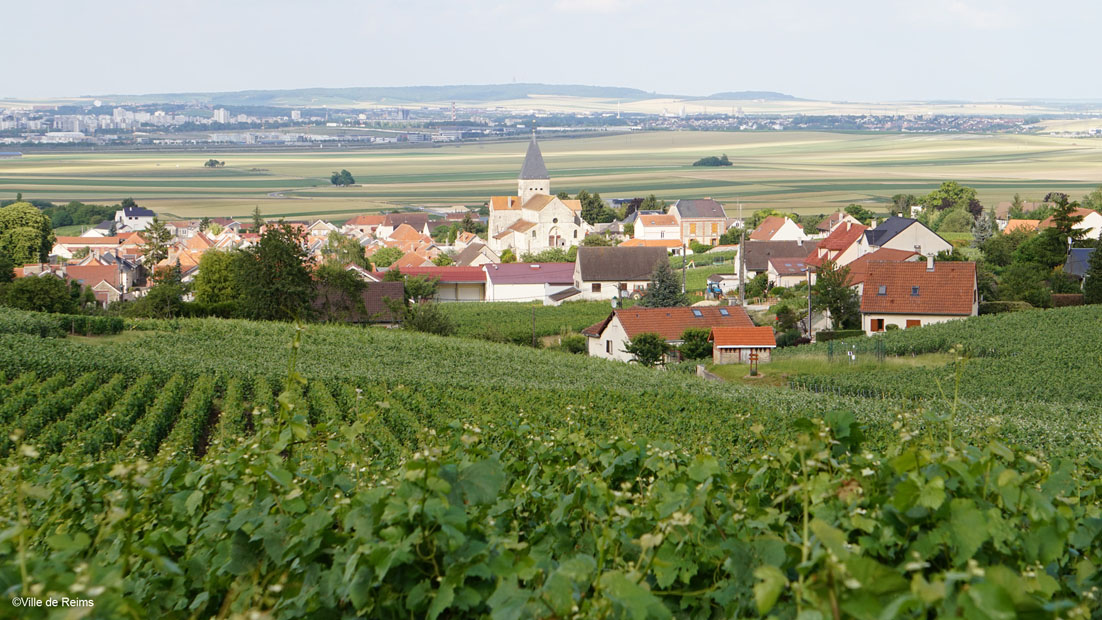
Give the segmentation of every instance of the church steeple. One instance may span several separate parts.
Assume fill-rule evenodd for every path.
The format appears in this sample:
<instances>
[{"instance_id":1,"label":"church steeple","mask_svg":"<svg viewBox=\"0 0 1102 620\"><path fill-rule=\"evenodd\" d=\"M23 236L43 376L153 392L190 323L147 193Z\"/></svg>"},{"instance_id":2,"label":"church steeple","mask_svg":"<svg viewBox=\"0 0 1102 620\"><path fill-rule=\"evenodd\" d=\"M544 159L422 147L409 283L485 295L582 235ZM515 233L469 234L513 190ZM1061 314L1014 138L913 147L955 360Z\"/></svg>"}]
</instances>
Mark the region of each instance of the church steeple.
<instances>
[{"instance_id":1,"label":"church steeple","mask_svg":"<svg viewBox=\"0 0 1102 620\"><path fill-rule=\"evenodd\" d=\"M522 206L531 197L535 195L550 195L550 177L535 137L535 133L533 133L518 180L518 194Z\"/></svg>"}]
</instances>

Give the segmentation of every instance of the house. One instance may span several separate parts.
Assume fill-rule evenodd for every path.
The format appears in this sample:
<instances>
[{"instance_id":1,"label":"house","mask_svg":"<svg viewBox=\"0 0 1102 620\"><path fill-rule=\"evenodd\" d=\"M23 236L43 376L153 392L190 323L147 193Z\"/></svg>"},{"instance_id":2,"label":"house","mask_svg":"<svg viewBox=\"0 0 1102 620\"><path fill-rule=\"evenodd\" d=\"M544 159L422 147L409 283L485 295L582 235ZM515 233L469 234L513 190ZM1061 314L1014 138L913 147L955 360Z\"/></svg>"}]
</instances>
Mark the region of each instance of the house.
<instances>
[{"instance_id":1,"label":"house","mask_svg":"<svg viewBox=\"0 0 1102 620\"><path fill-rule=\"evenodd\" d=\"M463 302L484 301L486 297L486 272L480 267L440 266L405 268L401 269L401 273L408 277L415 277L420 276L438 281L438 287L436 301L447 302ZM371 274L382 281L382 274Z\"/></svg>"},{"instance_id":2,"label":"house","mask_svg":"<svg viewBox=\"0 0 1102 620\"><path fill-rule=\"evenodd\" d=\"M860 246L859 241L868 227L858 224L852 223L847 220L839 225L825 238L819 242L814 252L810 253L807 258L807 264L818 267L828 260L840 266L848 265L860 256Z\"/></svg>"},{"instance_id":3,"label":"house","mask_svg":"<svg viewBox=\"0 0 1102 620\"><path fill-rule=\"evenodd\" d=\"M849 270L848 283L850 287L855 289L860 297L863 290L863 284L867 278L869 265L874 262L913 262L923 260L923 256L913 251L884 248L862 256L845 266Z\"/></svg>"},{"instance_id":4,"label":"house","mask_svg":"<svg viewBox=\"0 0 1102 620\"><path fill-rule=\"evenodd\" d=\"M771 351L777 347L773 328L769 326L759 326L755 327L713 327L709 339L713 344L713 364L748 364L752 362L751 354L757 354L756 362L768 364L771 360Z\"/></svg>"},{"instance_id":5,"label":"house","mask_svg":"<svg viewBox=\"0 0 1102 620\"><path fill-rule=\"evenodd\" d=\"M800 241L809 239L801 226L789 218L780 216L768 216L761 223L750 235L749 239L753 241Z\"/></svg>"},{"instance_id":6,"label":"house","mask_svg":"<svg viewBox=\"0 0 1102 620\"><path fill-rule=\"evenodd\" d=\"M719 239L726 231L728 222L725 211L720 203L709 198L704 199L681 199L669 208L669 214L674 216L678 222L682 241L687 245L693 240L705 245L716 245Z\"/></svg>"},{"instance_id":7,"label":"house","mask_svg":"<svg viewBox=\"0 0 1102 620\"><path fill-rule=\"evenodd\" d=\"M686 248L679 239L654 239L650 240L636 239L630 239L619 244L619 247L638 247L659 248L663 249L673 256L680 256Z\"/></svg>"},{"instance_id":8,"label":"house","mask_svg":"<svg viewBox=\"0 0 1102 620\"><path fill-rule=\"evenodd\" d=\"M588 352L590 356L627 362L632 360L634 356L624 350L633 338L643 333L657 333L671 346L681 345L684 331L691 328L711 329L717 327L753 327L752 321L741 306L704 306L699 307L646 308L638 307L614 310L601 322L585 329L582 333L587 336ZM676 354L668 357L676 358Z\"/></svg>"},{"instance_id":9,"label":"house","mask_svg":"<svg viewBox=\"0 0 1102 620\"><path fill-rule=\"evenodd\" d=\"M524 253L537 253L550 248L566 248L578 245L590 230L589 226L581 217L581 204L579 200L565 200L550 194L550 177L534 135L531 140L518 179L517 196L492 196L488 202L489 213L487 234L489 247L499 255L506 250L510 250L518 256Z\"/></svg>"},{"instance_id":10,"label":"house","mask_svg":"<svg viewBox=\"0 0 1102 620\"><path fill-rule=\"evenodd\" d=\"M382 223L375 228L375 235L380 238L388 238L399 227L404 224L421 234L426 236L429 234L428 215L424 213L389 213L384 216Z\"/></svg>"},{"instance_id":11,"label":"house","mask_svg":"<svg viewBox=\"0 0 1102 620\"><path fill-rule=\"evenodd\" d=\"M808 266L803 259L773 258L768 260L767 276L771 286L778 286L789 288L796 286L801 283L807 283L809 275ZM810 284L815 284L815 276L813 271L810 276Z\"/></svg>"},{"instance_id":12,"label":"house","mask_svg":"<svg viewBox=\"0 0 1102 620\"><path fill-rule=\"evenodd\" d=\"M870 262L861 297L862 328L868 334L883 332L890 324L905 329L978 315L979 297L977 287L976 264L971 262L936 262L929 255L926 262Z\"/></svg>"},{"instance_id":13,"label":"house","mask_svg":"<svg viewBox=\"0 0 1102 620\"><path fill-rule=\"evenodd\" d=\"M645 212L647 213L639 213L635 219L633 234L633 238L637 240L676 240L678 245L681 245L680 225L676 217L670 214Z\"/></svg>"},{"instance_id":14,"label":"house","mask_svg":"<svg viewBox=\"0 0 1102 620\"><path fill-rule=\"evenodd\" d=\"M861 225L857 219L845 212L839 211L832 214L817 224L817 229L821 235L828 235L833 232L836 228L844 223L848 222L852 225Z\"/></svg>"},{"instance_id":15,"label":"house","mask_svg":"<svg viewBox=\"0 0 1102 620\"><path fill-rule=\"evenodd\" d=\"M1071 248L1063 268L1064 273L1079 280L1084 280L1089 268L1089 262L1092 255L1096 248Z\"/></svg>"},{"instance_id":16,"label":"house","mask_svg":"<svg viewBox=\"0 0 1102 620\"><path fill-rule=\"evenodd\" d=\"M1029 232L1033 232L1037 230L1040 220L1026 219L1012 219L1007 221L1006 225L1002 230L1003 233L1008 234L1019 230L1023 230Z\"/></svg>"},{"instance_id":17,"label":"house","mask_svg":"<svg viewBox=\"0 0 1102 620\"><path fill-rule=\"evenodd\" d=\"M454 264L458 266L480 266L488 264L500 263L500 257L495 253L486 245L480 242L474 242L467 246L453 258Z\"/></svg>"},{"instance_id":18,"label":"house","mask_svg":"<svg viewBox=\"0 0 1102 620\"><path fill-rule=\"evenodd\" d=\"M928 256L951 251L953 246L916 219L893 216L879 224L866 230L859 240L859 255L867 254L882 248L909 250Z\"/></svg>"},{"instance_id":19,"label":"house","mask_svg":"<svg viewBox=\"0 0 1102 620\"><path fill-rule=\"evenodd\" d=\"M49 254L67 260L73 258L75 254L86 249L90 255L118 249L124 238L120 236L98 237L86 237L56 236L53 248Z\"/></svg>"},{"instance_id":20,"label":"house","mask_svg":"<svg viewBox=\"0 0 1102 620\"><path fill-rule=\"evenodd\" d=\"M82 233L80 236L85 237L106 237L115 235L116 224L114 220L105 220Z\"/></svg>"},{"instance_id":21,"label":"house","mask_svg":"<svg viewBox=\"0 0 1102 620\"><path fill-rule=\"evenodd\" d=\"M184 220L178 221L174 220L165 222L165 226L175 239L186 239L199 232L201 222L198 220Z\"/></svg>"},{"instance_id":22,"label":"house","mask_svg":"<svg viewBox=\"0 0 1102 620\"><path fill-rule=\"evenodd\" d=\"M1084 219L1073 226L1073 230L1079 230L1085 232L1084 238L1098 240L1102 234L1102 214L1090 209L1078 208L1073 211L1073 216L1078 216ZM1042 230L1054 226L1054 218L1050 216L1038 224L1037 229Z\"/></svg>"},{"instance_id":23,"label":"house","mask_svg":"<svg viewBox=\"0 0 1102 620\"><path fill-rule=\"evenodd\" d=\"M819 241L752 241L748 240L739 248L738 252L745 252L745 264L746 276L748 280L768 271L770 259L797 259L807 262L807 257L817 249ZM733 272L737 274L741 257L736 254Z\"/></svg>"},{"instance_id":24,"label":"house","mask_svg":"<svg viewBox=\"0 0 1102 620\"><path fill-rule=\"evenodd\" d=\"M649 284L651 276L659 263L668 260L668 254L664 248L634 247L583 247L578 248L573 279L577 300L602 300L631 295L641 294Z\"/></svg>"},{"instance_id":25,"label":"house","mask_svg":"<svg viewBox=\"0 0 1102 620\"><path fill-rule=\"evenodd\" d=\"M115 212L115 220L116 230L124 231L141 231L146 229L152 222L155 217L155 213L151 210L136 206L134 207L125 207Z\"/></svg>"},{"instance_id":26,"label":"house","mask_svg":"<svg viewBox=\"0 0 1102 620\"><path fill-rule=\"evenodd\" d=\"M390 268L402 270L404 274L407 269L422 267L430 267L434 265L432 259L425 255L417 252L410 252L405 254L399 259L389 266Z\"/></svg>"},{"instance_id":27,"label":"house","mask_svg":"<svg viewBox=\"0 0 1102 620\"><path fill-rule=\"evenodd\" d=\"M354 217L345 222L341 229L342 233L358 237L362 237L368 235L375 235L377 228L382 225L385 219L385 215L377 214L370 215L365 214Z\"/></svg>"},{"instance_id":28,"label":"house","mask_svg":"<svg viewBox=\"0 0 1102 620\"><path fill-rule=\"evenodd\" d=\"M541 301L546 305L551 304L550 296L573 287L574 263L509 263L507 264L488 264L483 266L487 277L486 294L486 301L500 301L523 302Z\"/></svg>"},{"instance_id":29,"label":"house","mask_svg":"<svg viewBox=\"0 0 1102 620\"><path fill-rule=\"evenodd\" d=\"M482 239L474 233L466 231L460 231L456 237L453 246L455 249L461 251L473 244L478 243L482 243Z\"/></svg>"},{"instance_id":30,"label":"house","mask_svg":"<svg viewBox=\"0 0 1102 620\"><path fill-rule=\"evenodd\" d=\"M79 282L83 286L91 288L98 302L105 307L111 303L121 300L130 287L130 276L123 272L121 265L103 265L67 266L63 269L62 273L66 280Z\"/></svg>"},{"instance_id":31,"label":"house","mask_svg":"<svg viewBox=\"0 0 1102 620\"><path fill-rule=\"evenodd\" d=\"M346 293L325 285L319 285L317 295L311 304L320 321L340 321L354 323L395 323L396 319L390 305L405 303L404 283L400 282L384 281L367 281L361 294L362 306L350 304Z\"/></svg>"}]
</instances>

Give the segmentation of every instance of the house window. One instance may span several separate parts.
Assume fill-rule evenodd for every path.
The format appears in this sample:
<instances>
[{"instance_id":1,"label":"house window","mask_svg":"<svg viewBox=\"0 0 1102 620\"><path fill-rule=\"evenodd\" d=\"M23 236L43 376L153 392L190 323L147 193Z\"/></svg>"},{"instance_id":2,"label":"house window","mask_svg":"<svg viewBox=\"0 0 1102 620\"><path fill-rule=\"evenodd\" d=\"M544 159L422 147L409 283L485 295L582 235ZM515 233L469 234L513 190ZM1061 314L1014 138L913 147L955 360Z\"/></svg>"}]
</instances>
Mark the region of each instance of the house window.
<instances>
[{"instance_id":1,"label":"house window","mask_svg":"<svg viewBox=\"0 0 1102 620\"><path fill-rule=\"evenodd\" d=\"M911 296L919 296L919 286L912 286L911 289Z\"/></svg>"},{"instance_id":2,"label":"house window","mask_svg":"<svg viewBox=\"0 0 1102 620\"><path fill-rule=\"evenodd\" d=\"M553 218L553 223L558 223L558 218Z\"/></svg>"},{"instance_id":3,"label":"house window","mask_svg":"<svg viewBox=\"0 0 1102 620\"><path fill-rule=\"evenodd\" d=\"M885 296L886 294L886 285L879 285L877 295L880 296Z\"/></svg>"},{"instance_id":4,"label":"house window","mask_svg":"<svg viewBox=\"0 0 1102 620\"><path fill-rule=\"evenodd\" d=\"M691 223L690 226L690 234L692 235L696 235L697 231L697 226L695 223Z\"/></svg>"},{"instance_id":5,"label":"house window","mask_svg":"<svg viewBox=\"0 0 1102 620\"><path fill-rule=\"evenodd\" d=\"M605 345L606 343L606 353L610 355L612 354L612 341L610 340L606 340Z\"/></svg>"},{"instance_id":6,"label":"house window","mask_svg":"<svg viewBox=\"0 0 1102 620\"><path fill-rule=\"evenodd\" d=\"M884 331L884 319L871 319L871 331L876 332L880 332Z\"/></svg>"},{"instance_id":7,"label":"house window","mask_svg":"<svg viewBox=\"0 0 1102 620\"><path fill-rule=\"evenodd\" d=\"M601 291L601 283L593 283L591 287L591 292L594 293L600 293Z\"/></svg>"},{"instance_id":8,"label":"house window","mask_svg":"<svg viewBox=\"0 0 1102 620\"><path fill-rule=\"evenodd\" d=\"M697 318L702 318L702 314L701 310L697 309L693 309L692 312L693 316Z\"/></svg>"},{"instance_id":9,"label":"house window","mask_svg":"<svg viewBox=\"0 0 1102 620\"><path fill-rule=\"evenodd\" d=\"M921 326L921 320L913 319L907 319L905 326L907 328L917 327Z\"/></svg>"},{"instance_id":10,"label":"house window","mask_svg":"<svg viewBox=\"0 0 1102 620\"><path fill-rule=\"evenodd\" d=\"M718 223L712 223L712 227L711 231L713 235L718 233Z\"/></svg>"},{"instance_id":11,"label":"house window","mask_svg":"<svg viewBox=\"0 0 1102 620\"><path fill-rule=\"evenodd\" d=\"M531 234L532 238L536 238L536 232L534 229Z\"/></svg>"},{"instance_id":12,"label":"house window","mask_svg":"<svg viewBox=\"0 0 1102 620\"><path fill-rule=\"evenodd\" d=\"M719 311L720 315L725 317L729 316L729 312L727 308L720 308Z\"/></svg>"}]
</instances>

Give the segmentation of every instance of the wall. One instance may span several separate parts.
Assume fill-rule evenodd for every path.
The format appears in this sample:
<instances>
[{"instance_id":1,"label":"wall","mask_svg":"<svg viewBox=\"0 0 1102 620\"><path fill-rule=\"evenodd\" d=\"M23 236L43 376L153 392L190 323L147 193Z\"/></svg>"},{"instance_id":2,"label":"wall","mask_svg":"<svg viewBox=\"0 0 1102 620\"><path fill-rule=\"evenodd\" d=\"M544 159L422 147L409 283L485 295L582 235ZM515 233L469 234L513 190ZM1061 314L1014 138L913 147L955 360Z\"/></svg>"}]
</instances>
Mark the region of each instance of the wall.
<instances>
[{"instance_id":1,"label":"wall","mask_svg":"<svg viewBox=\"0 0 1102 620\"><path fill-rule=\"evenodd\" d=\"M771 354L772 348L725 348L713 347L713 362L716 364L733 364L737 363L750 364L749 354L756 351L759 355L758 363L769 363L771 360Z\"/></svg>"},{"instance_id":2,"label":"wall","mask_svg":"<svg viewBox=\"0 0 1102 620\"><path fill-rule=\"evenodd\" d=\"M437 300L442 302L455 301L485 301L485 283L454 283L442 282L438 284L438 291Z\"/></svg>"},{"instance_id":3,"label":"wall","mask_svg":"<svg viewBox=\"0 0 1102 620\"><path fill-rule=\"evenodd\" d=\"M629 340L625 331L617 318L614 318L599 337L588 338L588 351L590 356L620 361L629 362L633 359L632 355L623 351ZM607 354L606 342L612 341L612 354Z\"/></svg>"},{"instance_id":4,"label":"wall","mask_svg":"<svg viewBox=\"0 0 1102 620\"><path fill-rule=\"evenodd\" d=\"M871 330L871 324L873 319L885 319L885 325L896 325L901 329L905 329L907 320L920 320L922 325L941 323L954 320L958 320L966 317L958 315L919 315L887 314L871 313L869 314L862 314L862 329L868 334L878 333ZM978 314L978 305L975 312Z\"/></svg>"}]
</instances>

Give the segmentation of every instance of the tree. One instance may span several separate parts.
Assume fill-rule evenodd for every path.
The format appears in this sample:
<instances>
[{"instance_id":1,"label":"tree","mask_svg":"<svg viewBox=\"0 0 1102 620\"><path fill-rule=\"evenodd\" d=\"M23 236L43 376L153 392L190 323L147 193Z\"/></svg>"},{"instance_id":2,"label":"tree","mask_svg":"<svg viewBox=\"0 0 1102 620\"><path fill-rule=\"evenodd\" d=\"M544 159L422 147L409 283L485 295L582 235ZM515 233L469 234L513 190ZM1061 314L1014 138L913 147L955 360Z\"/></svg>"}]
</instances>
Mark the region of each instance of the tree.
<instances>
[{"instance_id":1,"label":"tree","mask_svg":"<svg viewBox=\"0 0 1102 620\"><path fill-rule=\"evenodd\" d=\"M138 300L132 308L132 312L136 315L151 318L174 318L180 315L183 305L183 297L187 291L186 286L182 283L179 263L175 265L161 270L156 275L156 282L142 298Z\"/></svg>"},{"instance_id":2,"label":"tree","mask_svg":"<svg viewBox=\"0 0 1102 620\"><path fill-rule=\"evenodd\" d=\"M1088 263L1088 268L1086 272L1083 287L1084 299L1085 303L1094 304L1102 303L1102 250L1096 248L1092 253Z\"/></svg>"},{"instance_id":3,"label":"tree","mask_svg":"<svg viewBox=\"0 0 1102 620\"><path fill-rule=\"evenodd\" d=\"M748 282L745 288L746 297L751 298L760 297L764 296L768 283L768 277L766 273L763 272L758 274Z\"/></svg>"},{"instance_id":4,"label":"tree","mask_svg":"<svg viewBox=\"0 0 1102 620\"><path fill-rule=\"evenodd\" d=\"M695 166L705 166L714 167L731 166L732 164L725 153L720 157L710 156L704 157L696 161L691 165Z\"/></svg>"},{"instance_id":5,"label":"tree","mask_svg":"<svg viewBox=\"0 0 1102 620\"><path fill-rule=\"evenodd\" d=\"M1100 186L1082 198L1081 205L1084 208L1093 210L1102 213L1102 186Z\"/></svg>"},{"instance_id":6,"label":"tree","mask_svg":"<svg viewBox=\"0 0 1102 620\"><path fill-rule=\"evenodd\" d=\"M261 212L258 205L254 207L254 210L252 216L253 223L252 232L256 234L260 234L262 229L265 225L265 221L261 215Z\"/></svg>"},{"instance_id":7,"label":"tree","mask_svg":"<svg viewBox=\"0 0 1102 620\"><path fill-rule=\"evenodd\" d=\"M199 269L193 284L196 301L206 304L216 304L234 301L240 296L234 274L235 254L216 250L208 250L202 256L199 263Z\"/></svg>"},{"instance_id":8,"label":"tree","mask_svg":"<svg viewBox=\"0 0 1102 620\"><path fill-rule=\"evenodd\" d=\"M123 199L120 203L119 207L123 209L130 208L134 208L138 207L137 203L130 197L128 197Z\"/></svg>"},{"instance_id":9,"label":"tree","mask_svg":"<svg viewBox=\"0 0 1102 620\"><path fill-rule=\"evenodd\" d=\"M432 261L434 265L439 266L444 266L453 265L454 261L450 256L444 253L442 253L435 257Z\"/></svg>"},{"instance_id":10,"label":"tree","mask_svg":"<svg viewBox=\"0 0 1102 620\"><path fill-rule=\"evenodd\" d=\"M569 193L565 191L561 191L556 194L556 197L560 199L561 200L566 200L570 199Z\"/></svg>"},{"instance_id":11,"label":"tree","mask_svg":"<svg viewBox=\"0 0 1102 620\"><path fill-rule=\"evenodd\" d=\"M65 281L51 275L17 278L3 289L4 294L3 305L23 310L60 313L71 313L76 311L76 304L73 298L69 287Z\"/></svg>"},{"instance_id":12,"label":"tree","mask_svg":"<svg viewBox=\"0 0 1102 620\"><path fill-rule=\"evenodd\" d=\"M319 320L351 321L355 315L367 313L363 298L363 292L368 284L355 273L347 269L341 264L333 262L327 262L318 267L314 274L318 287L317 301L320 307Z\"/></svg>"},{"instance_id":13,"label":"tree","mask_svg":"<svg viewBox=\"0 0 1102 620\"><path fill-rule=\"evenodd\" d=\"M256 319L277 320L290 320L305 317L316 293L311 273L311 261L304 248L302 233L281 221L276 225L267 227L258 243L240 252L234 262L234 275L240 295L240 308L245 317Z\"/></svg>"},{"instance_id":14,"label":"tree","mask_svg":"<svg viewBox=\"0 0 1102 620\"><path fill-rule=\"evenodd\" d=\"M615 214L608 207L598 193L591 194L582 189L576 197L581 203L581 216L584 221L591 225L599 223L611 222L615 220Z\"/></svg>"},{"instance_id":15,"label":"tree","mask_svg":"<svg viewBox=\"0 0 1102 620\"><path fill-rule=\"evenodd\" d=\"M331 184L338 186L349 186L355 184L355 180L349 171L343 168L340 172L333 172L330 178Z\"/></svg>"},{"instance_id":16,"label":"tree","mask_svg":"<svg viewBox=\"0 0 1102 620\"><path fill-rule=\"evenodd\" d=\"M404 253L401 249L393 247L383 247L376 251L370 258L376 269L384 268L388 267L403 257Z\"/></svg>"},{"instance_id":17,"label":"tree","mask_svg":"<svg viewBox=\"0 0 1102 620\"><path fill-rule=\"evenodd\" d=\"M450 336L456 332L456 325L446 313L440 309L439 304L430 302L405 305L394 303L389 304L393 313L400 317L401 325L403 329L444 336Z\"/></svg>"},{"instance_id":18,"label":"tree","mask_svg":"<svg viewBox=\"0 0 1102 620\"><path fill-rule=\"evenodd\" d=\"M756 211L744 222L744 227L747 231L751 231L757 228L767 217L774 216L784 216L781 212L775 209L769 208Z\"/></svg>"},{"instance_id":19,"label":"tree","mask_svg":"<svg viewBox=\"0 0 1102 620\"><path fill-rule=\"evenodd\" d=\"M438 290L439 278L429 278L425 276L415 276L404 278L405 294L406 298L418 303L433 299L436 295Z\"/></svg>"},{"instance_id":20,"label":"tree","mask_svg":"<svg viewBox=\"0 0 1102 620\"><path fill-rule=\"evenodd\" d=\"M6 254L14 264L20 265L37 262L46 262L55 240L51 219L38 208L27 202L16 202L0 209L0 253Z\"/></svg>"},{"instance_id":21,"label":"tree","mask_svg":"<svg viewBox=\"0 0 1102 620\"><path fill-rule=\"evenodd\" d=\"M483 226L472 217L471 213L467 212L464 216L462 223L462 231L474 234L482 231Z\"/></svg>"},{"instance_id":22,"label":"tree","mask_svg":"<svg viewBox=\"0 0 1102 620\"><path fill-rule=\"evenodd\" d=\"M844 212L860 222L861 224L866 225L870 224L871 220L875 215L872 211L858 204L851 204L844 208Z\"/></svg>"},{"instance_id":23,"label":"tree","mask_svg":"<svg viewBox=\"0 0 1102 620\"><path fill-rule=\"evenodd\" d=\"M1006 301L1025 301L1036 307L1047 307L1051 305L1051 294L1045 283L1052 270L1036 263L1019 262L1011 265L1006 269L1000 281L998 291L1000 299Z\"/></svg>"},{"instance_id":24,"label":"tree","mask_svg":"<svg viewBox=\"0 0 1102 620\"><path fill-rule=\"evenodd\" d=\"M830 312L832 329L845 328L858 325L860 320L859 307L859 300L856 292L848 284L849 275L850 271L848 267L841 267L832 261L825 260L818 271L815 283L812 287L812 307L816 310Z\"/></svg>"},{"instance_id":25,"label":"tree","mask_svg":"<svg viewBox=\"0 0 1102 620\"><path fill-rule=\"evenodd\" d=\"M500 256L501 263L514 263L518 260L513 250L508 248L503 250Z\"/></svg>"},{"instance_id":26,"label":"tree","mask_svg":"<svg viewBox=\"0 0 1102 620\"><path fill-rule=\"evenodd\" d=\"M353 264L365 269L370 268L370 262L365 255L365 249L356 239L343 235L336 231L331 231L327 237L326 244L321 251L325 261L331 261L337 263L342 267L349 264Z\"/></svg>"},{"instance_id":27,"label":"tree","mask_svg":"<svg viewBox=\"0 0 1102 620\"><path fill-rule=\"evenodd\" d=\"M920 204L918 197L912 194L900 193L892 196L891 199L893 204L894 210L905 214L909 214L910 207Z\"/></svg>"},{"instance_id":28,"label":"tree","mask_svg":"<svg viewBox=\"0 0 1102 620\"><path fill-rule=\"evenodd\" d=\"M656 333L647 332L636 335L623 351L632 355L635 362L647 367L653 367L660 363L670 348L662 336Z\"/></svg>"},{"instance_id":29,"label":"tree","mask_svg":"<svg viewBox=\"0 0 1102 620\"><path fill-rule=\"evenodd\" d=\"M657 199L656 194L651 194L642 200L638 207L638 211L661 211L664 213L668 211L668 205L666 201Z\"/></svg>"},{"instance_id":30,"label":"tree","mask_svg":"<svg viewBox=\"0 0 1102 620\"><path fill-rule=\"evenodd\" d=\"M14 264L10 257L0 251L0 283L6 283L14 280Z\"/></svg>"},{"instance_id":31,"label":"tree","mask_svg":"<svg viewBox=\"0 0 1102 620\"><path fill-rule=\"evenodd\" d=\"M1036 234L1021 228L1008 233L994 234L981 245L981 249L987 262L996 267L1004 267L1012 263L1015 250Z\"/></svg>"},{"instance_id":32,"label":"tree","mask_svg":"<svg viewBox=\"0 0 1102 620\"><path fill-rule=\"evenodd\" d=\"M939 187L922 198L921 202L928 207L941 211L956 207L967 209L974 203L979 204L976 200L976 189L961 185L956 181L945 181Z\"/></svg>"},{"instance_id":33,"label":"tree","mask_svg":"<svg viewBox=\"0 0 1102 620\"><path fill-rule=\"evenodd\" d=\"M199 230L200 232L204 232L210 229L212 223L210 218L206 216L200 219Z\"/></svg>"},{"instance_id":34,"label":"tree","mask_svg":"<svg viewBox=\"0 0 1102 620\"><path fill-rule=\"evenodd\" d=\"M670 267L668 260L661 260L653 270L648 288L640 303L641 306L652 308L686 306L689 302L687 296L681 291L681 283Z\"/></svg>"},{"instance_id":35,"label":"tree","mask_svg":"<svg viewBox=\"0 0 1102 620\"><path fill-rule=\"evenodd\" d=\"M213 159L208 159L204 164L205 167L211 168L224 167L226 162Z\"/></svg>"},{"instance_id":36,"label":"tree","mask_svg":"<svg viewBox=\"0 0 1102 620\"><path fill-rule=\"evenodd\" d=\"M1077 227L1083 220L1085 216L1077 214L1080 205L1075 202L1069 202L1066 194L1053 192L1046 196L1046 203L1050 200L1055 203L1052 216L1052 228L1047 230L1056 230L1060 237L1065 240L1070 239L1073 243L1084 238L1087 231Z\"/></svg>"},{"instance_id":37,"label":"tree","mask_svg":"<svg viewBox=\"0 0 1102 620\"><path fill-rule=\"evenodd\" d=\"M154 217L150 225L143 231L142 236L146 241L142 248L143 253L147 267L151 269L168 257L170 244L174 237L165 224Z\"/></svg>"},{"instance_id":38,"label":"tree","mask_svg":"<svg viewBox=\"0 0 1102 620\"><path fill-rule=\"evenodd\" d=\"M710 330L702 328L689 328L684 331L681 336L683 343L680 345L679 350L683 357L690 360L701 359L712 356L712 346L709 341L710 335Z\"/></svg>"},{"instance_id":39,"label":"tree","mask_svg":"<svg viewBox=\"0 0 1102 620\"><path fill-rule=\"evenodd\" d=\"M1043 266L1050 270L1064 263L1066 259L1068 245L1067 238L1054 226L1043 230L1038 234L1034 235L1018 246L1013 255L1013 263L1030 263Z\"/></svg>"},{"instance_id":40,"label":"tree","mask_svg":"<svg viewBox=\"0 0 1102 620\"><path fill-rule=\"evenodd\" d=\"M981 248L988 239L995 235L997 227L994 221L993 213L984 213L974 219L971 230L973 237L972 247Z\"/></svg>"},{"instance_id":41,"label":"tree","mask_svg":"<svg viewBox=\"0 0 1102 620\"><path fill-rule=\"evenodd\" d=\"M608 237L598 234L589 234L582 240L581 245L588 247L594 247L601 246L606 247L615 245L613 241Z\"/></svg>"},{"instance_id":42,"label":"tree","mask_svg":"<svg viewBox=\"0 0 1102 620\"><path fill-rule=\"evenodd\" d=\"M951 233L970 232L975 222L975 218L967 211L963 209L952 209L943 211L937 222L936 227L937 232L942 233Z\"/></svg>"}]
</instances>

